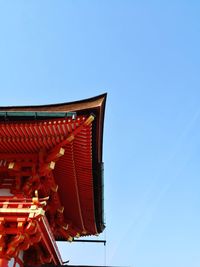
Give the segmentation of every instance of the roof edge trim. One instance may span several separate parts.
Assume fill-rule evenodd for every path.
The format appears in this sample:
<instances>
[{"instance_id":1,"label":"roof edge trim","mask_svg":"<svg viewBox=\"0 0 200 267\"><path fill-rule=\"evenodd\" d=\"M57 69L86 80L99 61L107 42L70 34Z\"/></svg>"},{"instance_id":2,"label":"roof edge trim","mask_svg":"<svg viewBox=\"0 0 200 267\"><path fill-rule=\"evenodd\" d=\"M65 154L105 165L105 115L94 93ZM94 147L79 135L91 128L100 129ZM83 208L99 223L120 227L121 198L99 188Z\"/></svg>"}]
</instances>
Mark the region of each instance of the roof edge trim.
<instances>
[{"instance_id":1,"label":"roof edge trim","mask_svg":"<svg viewBox=\"0 0 200 267\"><path fill-rule=\"evenodd\" d=\"M80 110L85 109L85 104L87 105L88 103L89 109L90 107L89 103L90 104L94 103L91 106L91 108L97 107L101 105L104 101L106 99L107 93L105 93L94 97L81 100L74 101L70 102L66 102L54 104L37 105L33 105L15 106L0 106L0 111L8 111L8 110L12 111L25 110L29 111L32 110L32 111L37 110L45 110L45 108L51 108L52 110L56 110L56 106L57 108L75 106L80 107ZM62 109L57 109L60 110ZM81 107L82 106L84 107Z\"/></svg>"}]
</instances>

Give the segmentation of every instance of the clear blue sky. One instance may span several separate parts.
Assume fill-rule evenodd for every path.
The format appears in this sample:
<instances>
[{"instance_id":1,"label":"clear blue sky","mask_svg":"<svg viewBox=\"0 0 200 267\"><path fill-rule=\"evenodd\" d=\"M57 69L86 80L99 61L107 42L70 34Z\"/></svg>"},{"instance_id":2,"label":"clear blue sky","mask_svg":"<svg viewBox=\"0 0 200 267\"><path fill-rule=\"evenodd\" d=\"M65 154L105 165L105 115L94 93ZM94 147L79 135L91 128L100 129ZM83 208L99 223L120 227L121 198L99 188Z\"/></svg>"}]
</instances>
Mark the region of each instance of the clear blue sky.
<instances>
[{"instance_id":1,"label":"clear blue sky","mask_svg":"<svg viewBox=\"0 0 200 267\"><path fill-rule=\"evenodd\" d=\"M106 264L111 265L123 265L137 267L200 267L200 109L200 1L173 0L163 1L93 0L89 1L81 0L49 1L29 0L1 0L0 5L0 105L17 105L65 102L94 96L108 91L104 137L106 233L107 240L106 255ZM63 260L70 259L70 264L104 264L104 245L60 244Z\"/></svg>"}]
</instances>

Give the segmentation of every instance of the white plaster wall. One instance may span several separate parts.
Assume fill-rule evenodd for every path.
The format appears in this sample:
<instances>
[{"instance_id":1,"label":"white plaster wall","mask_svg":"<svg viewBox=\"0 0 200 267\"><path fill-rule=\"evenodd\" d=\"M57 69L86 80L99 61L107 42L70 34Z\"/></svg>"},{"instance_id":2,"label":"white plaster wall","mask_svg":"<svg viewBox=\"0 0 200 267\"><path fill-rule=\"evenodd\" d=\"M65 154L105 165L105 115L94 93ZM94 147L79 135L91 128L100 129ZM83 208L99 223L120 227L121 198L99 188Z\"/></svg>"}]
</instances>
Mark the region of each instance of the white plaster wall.
<instances>
[{"instance_id":1,"label":"white plaster wall","mask_svg":"<svg viewBox=\"0 0 200 267\"><path fill-rule=\"evenodd\" d=\"M14 195L10 193L10 189L0 189L0 196L12 196Z\"/></svg>"}]
</instances>

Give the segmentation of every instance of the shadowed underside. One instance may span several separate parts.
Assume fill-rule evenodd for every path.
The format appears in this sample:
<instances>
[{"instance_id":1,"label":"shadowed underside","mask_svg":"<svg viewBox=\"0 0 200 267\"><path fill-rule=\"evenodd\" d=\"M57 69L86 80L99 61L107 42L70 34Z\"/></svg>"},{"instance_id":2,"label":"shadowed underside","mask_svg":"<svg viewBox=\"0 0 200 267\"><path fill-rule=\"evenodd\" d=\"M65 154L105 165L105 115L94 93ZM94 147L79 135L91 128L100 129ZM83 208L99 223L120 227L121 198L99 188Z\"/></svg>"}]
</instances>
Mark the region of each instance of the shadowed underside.
<instances>
[{"instance_id":1,"label":"shadowed underside","mask_svg":"<svg viewBox=\"0 0 200 267\"><path fill-rule=\"evenodd\" d=\"M71 240L76 237L101 233L104 228L103 215L103 175L102 152L102 138L106 94L94 98L70 103L39 106L9 107L0 107L0 188L9 190L13 195L19 199L30 199L36 197L39 203L42 198L46 203L44 209L46 221L50 228L56 240ZM29 248L25 254L32 253L33 248ZM6 200L12 202L12 196Z\"/></svg>"}]
</instances>

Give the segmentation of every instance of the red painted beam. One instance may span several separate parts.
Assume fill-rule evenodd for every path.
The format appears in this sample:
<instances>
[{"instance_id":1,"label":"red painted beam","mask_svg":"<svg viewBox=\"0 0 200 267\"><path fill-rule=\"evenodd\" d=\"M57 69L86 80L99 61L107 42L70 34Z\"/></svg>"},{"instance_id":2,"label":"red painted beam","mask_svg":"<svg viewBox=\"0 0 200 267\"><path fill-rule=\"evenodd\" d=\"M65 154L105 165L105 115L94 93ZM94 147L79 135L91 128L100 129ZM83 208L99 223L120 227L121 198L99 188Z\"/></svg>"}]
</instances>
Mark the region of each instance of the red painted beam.
<instances>
[{"instance_id":1,"label":"red painted beam","mask_svg":"<svg viewBox=\"0 0 200 267\"><path fill-rule=\"evenodd\" d=\"M0 267L8 267L8 260L3 258L1 258L0 261Z\"/></svg>"}]
</instances>

